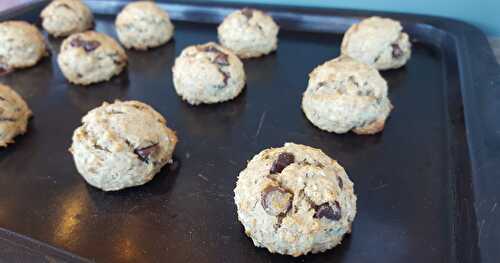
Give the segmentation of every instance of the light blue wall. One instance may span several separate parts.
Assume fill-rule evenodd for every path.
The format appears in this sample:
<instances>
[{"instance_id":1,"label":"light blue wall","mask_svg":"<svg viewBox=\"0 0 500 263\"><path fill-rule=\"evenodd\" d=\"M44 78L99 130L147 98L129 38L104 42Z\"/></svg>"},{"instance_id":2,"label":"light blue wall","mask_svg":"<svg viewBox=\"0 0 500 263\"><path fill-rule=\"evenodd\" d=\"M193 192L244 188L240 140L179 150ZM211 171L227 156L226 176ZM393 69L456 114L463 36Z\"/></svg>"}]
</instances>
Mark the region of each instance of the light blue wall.
<instances>
[{"instance_id":1,"label":"light blue wall","mask_svg":"<svg viewBox=\"0 0 500 263\"><path fill-rule=\"evenodd\" d=\"M239 0L219 0L222 2L248 2L269 4L305 6L345 8L403 12L410 13L434 15L449 17L465 21L477 26L487 34L493 36L500 36L500 0L404 0L288 0L255 0L251 1Z\"/></svg>"}]
</instances>

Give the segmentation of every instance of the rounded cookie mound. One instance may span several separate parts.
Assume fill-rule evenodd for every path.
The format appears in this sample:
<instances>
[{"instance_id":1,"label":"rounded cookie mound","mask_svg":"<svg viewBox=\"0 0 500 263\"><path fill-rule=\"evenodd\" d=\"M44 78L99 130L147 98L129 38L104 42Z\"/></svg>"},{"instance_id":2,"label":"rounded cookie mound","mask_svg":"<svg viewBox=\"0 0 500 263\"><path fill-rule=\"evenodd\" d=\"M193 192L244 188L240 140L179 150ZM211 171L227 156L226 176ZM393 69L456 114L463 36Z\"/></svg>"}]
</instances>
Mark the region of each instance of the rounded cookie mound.
<instances>
[{"instance_id":1,"label":"rounded cookie mound","mask_svg":"<svg viewBox=\"0 0 500 263\"><path fill-rule=\"evenodd\" d=\"M184 100L193 105L197 105L201 103L215 103L230 100L239 95L245 86L245 74L243 64L238 57L228 50L212 42L202 45L190 46L184 49L180 55L176 60L173 69L173 79L175 90Z\"/></svg>"},{"instance_id":2,"label":"rounded cookie mound","mask_svg":"<svg viewBox=\"0 0 500 263\"><path fill-rule=\"evenodd\" d=\"M279 27L270 16L261 11L249 8L245 8L234 12L227 16L218 28L218 37L221 44L225 47L231 50L241 58L259 57L268 54L277 49Z\"/></svg>"},{"instance_id":3,"label":"rounded cookie mound","mask_svg":"<svg viewBox=\"0 0 500 263\"><path fill-rule=\"evenodd\" d=\"M174 27L169 19L169 15L153 2L147 1L139 1L128 4L117 16L115 24L119 39L126 48L133 48L143 50L159 46L169 41L173 35Z\"/></svg>"},{"instance_id":4,"label":"rounded cookie mound","mask_svg":"<svg viewBox=\"0 0 500 263\"><path fill-rule=\"evenodd\" d=\"M114 76L119 74L125 67L127 63L127 55L121 46L112 38L104 34L92 31L74 34L63 41L58 58L58 63L65 77L72 83L85 85L108 80Z\"/></svg>"},{"instance_id":5,"label":"rounded cookie mound","mask_svg":"<svg viewBox=\"0 0 500 263\"><path fill-rule=\"evenodd\" d=\"M114 191L129 187L141 185L151 180L165 164L172 162L172 154L177 142L177 138L174 132L166 126L166 120L150 106L137 101L117 101L112 104L105 103L101 106L92 110L82 119L83 125L76 129L73 135L73 142L70 150L72 154L78 171L90 185L106 191Z\"/></svg>"},{"instance_id":6,"label":"rounded cookie mound","mask_svg":"<svg viewBox=\"0 0 500 263\"><path fill-rule=\"evenodd\" d=\"M292 143L286 143L284 147L267 149L252 158L245 169L240 173L235 190L235 202L237 206L238 218L245 228L245 232L253 241L256 246L267 248L270 252L297 256L304 255L310 252L314 253L321 252L334 247L342 241L344 234L351 232L351 225L356 214L356 197L353 190L353 184L342 167L319 149Z\"/></svg>"},{"instance_id":7,"label":"rounded cookie mound","mask_svg":"<svg viewBox=\"0 0 500 263\"><path fill-rule=\"evenodd\" d=\"M26 133L28 121L32 114L26 103L14 90L7 86L0 84L0 147L6 147L10 143L14 142L13 138L18 135Z\"/></svg>"},{"instance_id":8,"label":"rounded cookie mound","mask_svg":"<svg viewBox=\"0 0 500 263\"><path fill-rule=\"evenodd\" d=\"M43 27L47 32L56 37L67 36L71 34L85 31L93 27L93 16L91 11L81 0L54 0L41 12L42 24Z\"/></svg>"},{"instance_id":9,"label":"rounded cookie mound","mask_svg":"<svg viewBox=\"0 0 500 263\"><path fill-rule=\"evenodd\" d=\"M358 134L373 134L381 131L384 127L386 119L389 115L393 107L387 96L388 87L386 82L375 68L346 56L343 56L327 62L317 67L310 73L308 86L303 96L302 103L302 108L307 118L316 126L320 129L341 134L351 130Z\"/></svg>"},{"instance_id":10,"label":"rounded cookie mound","mask_svg":"<svg viewBox=\"0 0 500 263\"><path fill-rule=\"evenodd\" d=\"M411 55L411 45L408 34L402 32L402 27L399 22L388 18L372 17L360 21L361 22L350 27L347 31L343 39L341 47L341 53L352 57L373 66L377 69L382 70L402 67L409 59Z\"/></svg>"},{"instance_id":11,"label":"rounded cookie mound","mask_svg":"<svg viewBox=\"0 0 500 263\"><path fill-rule=\"evenodd\" d=\"M16 68L23 68L33 66L43 57L47 55L47 47L43 37L39 30L35 26L23 21L8 21L0 23L0 71L4 72L12 70Z\"/></svg>"}]
</instances>

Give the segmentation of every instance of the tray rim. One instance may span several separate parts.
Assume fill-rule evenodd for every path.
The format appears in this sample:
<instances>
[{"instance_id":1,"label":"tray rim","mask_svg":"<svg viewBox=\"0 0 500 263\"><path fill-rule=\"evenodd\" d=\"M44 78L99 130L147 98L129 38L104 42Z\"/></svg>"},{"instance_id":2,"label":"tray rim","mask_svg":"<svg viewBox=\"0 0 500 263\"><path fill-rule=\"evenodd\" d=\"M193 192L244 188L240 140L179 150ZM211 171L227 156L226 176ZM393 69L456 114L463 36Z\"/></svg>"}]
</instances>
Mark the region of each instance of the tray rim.
<instances>
[{"instance_id":1,"label":"tray rim","mask_svg":"<svg viewBox=\"0 0 500 263\"><path fill-rule=\"evenodd\" d=\"M455 210L460 209L464 214L456 215L458 222L452 225L459 228L457 236L457 230L453 231L454 236L455 248L452 252L458 262L477 262L477 258L484 262L492 262L500 256L500 251L494 248L492 241L500 240L500 229L495 229L486 236L481 228L487 220L500 220L500 214L487 213L490 207L481 207L481 202L494 203L494 208L500 198L500 193L488 191L486 176L492 172L500 176L498 160L494 152L484 146L490 136L484 128L488 126L485 120L491 120L495 113L496 107L492 107L486 112L480 110L478 97L486 98L492 105L495 101L495 90L500 88L500 67L496 61L488 41L483 32L473 25L455 19L433 16L378 11L304 7L283 5L252 4L250 6L270 11L273 15L277 14L288 15L290 19L299 16L305 16L319 18L329 18L355 21L371 15L378 15L401 19L404 25L412 25L431 28L440 39L435 39L440 43L438 48L442 48L443 42L447 41L452 50L449 54L457 60L458 74L460 86L458 97L463 108L464 126L465 132L464 145L458 145L458 149L464 151L470 164L470 180L457 180L456 188L461 187L472 196L459 197L455 196L456 204ZM234 9L249 6L241 3L223 3L215 1L198 2L194 1L169 1L159 0L158 3L163 7L170 6L177 7L221 10L226 13ZM63 250L10 231L0 227L0 241L2 236L9 236L13 239L36 243L35 248L39 248L41 254L61 254L64 258L69 255L72 262L89 262L84 259ZM36 0L0 12L0 21L7 20L47 4L50 0ZM116 6L122 6L130 1L122 0L112 0L98 1L92 0L87 2L90 6L112 4ZM488 66L489 70L487 76L478 65ZM324 31L322 27L311 30L298 29L300 31ZM216 22L211 20L197 22L205 23ZM173 20L184 20L180 17L173 17ZM342 23L346 26L350 23ZM482 119L476 116L481 115Z\"/></svg>"}]
</instances>

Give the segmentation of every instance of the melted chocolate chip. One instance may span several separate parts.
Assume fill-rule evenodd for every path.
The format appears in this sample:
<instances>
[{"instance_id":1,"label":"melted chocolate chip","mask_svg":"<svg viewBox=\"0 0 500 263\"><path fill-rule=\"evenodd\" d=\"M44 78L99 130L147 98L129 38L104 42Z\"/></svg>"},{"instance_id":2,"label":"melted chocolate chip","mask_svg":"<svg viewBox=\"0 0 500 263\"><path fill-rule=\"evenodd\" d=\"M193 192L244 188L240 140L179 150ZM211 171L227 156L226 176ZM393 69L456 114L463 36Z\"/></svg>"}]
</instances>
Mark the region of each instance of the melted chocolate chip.
<instances>
[{"instance_id":1,"label":"melted chocolate chip","mask_svg":"<svg viewBox=\"0 0 500 263\"><path fill-rule=\"evenodd\" d=\"M139 158L141 160L147 163L149 162L149 156L157 149L158 145L158 143L139 149L135 149L134 152Z\"/></svg>"},{"instance_id":2,"label":"melted chocolate chip","mask_svg":"<svg viewBox=\"0 0 500 263\"><path fill-rule=\"evenodd\" d=\"M282 152L284 153L280 153L277 160L273 163L271 168L270 171L272 173L281 173L286 167L294 162L294 158L295 159L293 154L286 152Z\"/></svg>"},{"instance_id":3,"label":"melted chocolate chip","mask_svg":"<svg viewBox=\"0 0 500 263\"><path fill-rule=\"evenodd\" d=\"M0 101L5 101L6 99L4 97L0 96Z\"/></svg>"},{"instance_id":4,"label":"melted chocolate chip","mask_svg":"<svg viewBox=\"0 0 500 263\"><path fill-rule=\"evenodd\" d=\"M100 43L97 41L93 41L95 40L89 41L83 40L79 37L75 38L69 44L73 47L80 47L84 49L87 53L91 52L96 49L100 46Z\"/></svg>"},{"instance_id":5,"label":"melted chocolate chip","mask_svg":"<svg viewBox=\"0 0 500 263\"><path fill-rule=\"evenodd\" d=\"M392 55L394 58L398 58L402 56L403 55L403 51L401 49L399 45L394 43L395 44L391 44L392 50Z\"/></svg>"},{"instance_id":6,"label":"melted chocolate chip","mask_svg":"<svg viewBox=\"0 0 500 263\"><path fill-rule=\"evenodd\" d=\"M283 215L287 213L290 209L292 204L293 195L280 187L274 186L270 186L265 188L261 195L261 204L265 212L270 215L275 216Z\"/></svg>"},{"instance_id":7,"label":"melted chocolate chip","mask_svg":"<svg viewBox=\"0 0 500 263\"><path fill-rule=\"evenodd\" d=\"M221 66L229 66L228 55L223 53L219 53L219 55L218 53L214 59L214 63L215 63Z\"/></svg>"},{"instance_id":8,"label":"melted chocolate chip","mask_svg":"<svg viewBox=\"0 0 500 263\"><path fill-rule=\"evenodd\" d=\"M217 47L210 45L205 47L201 50L207 52L222 53Z\"/></svg>"},{"instance_id":9,"label":"melted chocolate chip","mask_svg":"<svg viewBox=\"0 0 500 263\"><path fill-rule=\"evenodd\" d=\"M254 10L249 8L245 8L241 10L241 12L247 19L251 19L253 16L253 14Z\"/></svg>"},{"instance_id":10,"label":"melted chocolate chip","mask_svg":"<svg viewBox=\"0 0 500 263\"><path fill-rule=\"evenodd\" d=\"M338 184L340 189L344 188L343 187L343 181L341 177L339 176L337 176Z\"/></svg>"},{"instance_id":11,"label":"melted chocolate chip","mask_svg":"<svg viewBox=\"0 0 500 263\"><path fill-rule=\"evenodd\" d=\"M229 73L225 72L220 69L219 70L219 71L222 75L223 77L224 87L227 86L228 82L229 77L230 79Z\"/></svg>"},{"instance_id":12,"label":"melted chocolate chip","mask_svg":"<svg viewBox=\"0 0 500 263\"><path fill-rule=\"evenodd\" d=\"M341 209L339 204L336 200L333 204L327 203L322 204L314 208L316 211L313 217L316 218L326 218L330 220L337 221L341 218Z\"/></svg>"}]
</instances>

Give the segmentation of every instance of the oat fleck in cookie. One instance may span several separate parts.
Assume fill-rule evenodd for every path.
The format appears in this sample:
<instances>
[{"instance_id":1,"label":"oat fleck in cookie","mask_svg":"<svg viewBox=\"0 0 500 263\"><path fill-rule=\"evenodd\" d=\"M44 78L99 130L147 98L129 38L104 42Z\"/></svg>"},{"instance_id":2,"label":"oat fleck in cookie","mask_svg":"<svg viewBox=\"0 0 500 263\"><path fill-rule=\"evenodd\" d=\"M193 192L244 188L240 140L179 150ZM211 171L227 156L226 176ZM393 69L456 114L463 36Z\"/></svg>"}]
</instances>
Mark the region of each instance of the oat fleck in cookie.
<instances>
[{"instance_id":1,"label":"oat fleck in cookie","mask_svg":"<svg viewBox=\"0 0 500 263\"><path fill-rule=\"evenodd\" d=\"M73 135L73 142L70 150L72 154L78 171L89 184L105 191L114 191L129 187L141 185L151 180L165 164L172 162L172 155L177 142L176 133L166 126L166 121L161 114L148 105L137 101L117 101L111 104L105 103L101 106L92 110L82 119L83 125L76 129Z\"/></svg>"},{"instance_id":2,"label":"oat fleck in cookie","mask_svg":"<svg viewBox=\"0 0 500 263\"><path fill-rule=\"evenodd\" d=\"M178 95L190 104L195 105L203 103L208 104L222 102L233 99L240 94L245 85L245 74L243 64L237 56L230 51L212 42L206 44L190 46L184 49L176 60L173 69L173 80L175 89Z\"/></svg>"},{"instance_id":3,"label":"oat fleck in cookie","mask_svg":"<svg viewBox=\"0 0 500 263\"><path fill-rule=\"evenodd\" d=\"M70 34L82 32L88 30L93 27L94 19L91 11L86 4L79 0L54 0L41 12L42 24L43 28L50 34L57 37L69 36Z\"/></svg>"},{"instance_id":4,"label":"oat fleck in cookie","mask_svg":"<svg viewBox=\"0 0 500 263\"><path fill-rule=\"evenodd\" d=\"M17 68L24 68L33 66L41 60L44 56L48 55L46 44L42 35L36 27L24 21L8 21L4 22L0 22L0 75L7 73Z\"/></svg>"},{"instance_id":5,"label":"oat fleck in cookie","mask_svg":"<svg viewBox=\"0 0 500 263\"><path fill-rule=\"evenodd\" d=\"M358 134L373 134L382 131L386 121L393 107L387 95L388 86L377 70L371 66L346 56L342 56L327 62L317 67L310 73L308 85L302 100L302 108L308 120L317 127L328 132L345 133L351 130Z\"/></svg>"},{"instance_id":6,"label":"oat fleck in cookie","mask_svg":"<svg viewBox=\"0 0 500 263\"><path fill-rule=\"evenodd\" d=\"M129 4L118 14L115 23L117 34L121 43L127 48L132 48L140 50L157 47L166 43L172 38L174 31L174 27L170 20L168 13L160 8L158 5L150 1L137 1Z\"/></svg>"},{"instance_id":7,"label":"oat fleck in cookie","mask_svg":"<svg viewBox=\"0 0 500 263\"><path fill-rule=\"evenodd\" d=\"M361 21L361 22L350 27L347 31L342 42L341 49L341 53L352 57L373 66L378 70L382 70L398 68L404 66L411 56L411 45L408 34L402 31L403 28L399 22L391 19L378 17L371 17Z\"/></svg>"},{"instance_id":8,"label":"oat fleck in cookie","mask_svg":"<svg viewBox=\"0 0 500 263\"><path fill-rule=\"evenodd\" d=\"M8 86L0 84L0 147L6 147L10 143L14 142L13 138L26 132L29 118L33 115L25 101L12 89Z\"/></svg>"},{"instance_id":9,"label":"oat fleck in cookie","mask_svg":"<svg viewBox=\"0 0 500 263\"><path fill-rule=\"evenodd\" d=\"M74 34L63 41L58 58L58 63L65 77L71 82L77 84L86 85L109 80L114 76L120 74L127 64L127 56L123 48L112 38L104 34L92 31L87 32Z\"/></svg>"},{"instance_id":10,"label":"oat fleck in cookie","mask_svg":"<svg viewBox=\"0 0 500 263\"><path fill-rule=\"evenodd\" d=\"M356 198L353 188L353 184L342 167L335 161L318 149L294 143L286 143L283 147L266 149L254 156L247 166L239 175L235 190L235 200L239 220L243 225L246 233L253 241L256 246L267 248L270 252L296 256L321 252L336 246L342 241L344 235L351 232L351 226L356 214Z\"/></svg>"},{"instance_id":11,"label":"oat fleck in cookie","mask_svg":"<svg viewBox=\"0 0 500 263\"><path fill-rule=\"evenodd\" d=\"M277 49L279 27L274 21L272 17L259 10L247 8L236 11L227 16L218 28L218 37L221 44L232 51L241 58L247 58L258 57L269 54L271 52Z\"/></svg>"}]
</instances>

